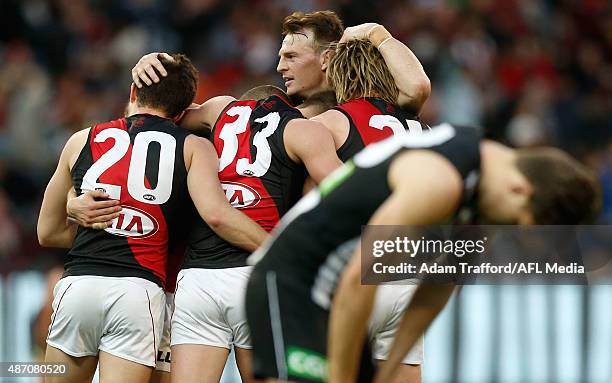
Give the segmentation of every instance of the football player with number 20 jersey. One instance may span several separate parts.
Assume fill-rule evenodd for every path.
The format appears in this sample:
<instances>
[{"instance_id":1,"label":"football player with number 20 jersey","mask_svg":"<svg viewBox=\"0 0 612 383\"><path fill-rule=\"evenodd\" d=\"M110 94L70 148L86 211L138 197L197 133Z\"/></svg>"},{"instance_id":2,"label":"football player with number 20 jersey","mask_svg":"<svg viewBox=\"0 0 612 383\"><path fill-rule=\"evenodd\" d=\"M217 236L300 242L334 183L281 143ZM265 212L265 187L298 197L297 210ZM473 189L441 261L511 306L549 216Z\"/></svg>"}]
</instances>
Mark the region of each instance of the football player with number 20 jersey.
<instances>
[{"instance_id":1,"label":"football player with number 20 jersey","mask_svg":"<svg viewBox=\"0 0 612 383\"><path fill-rule=\"evenodd\" d=\"M172 61L168 61L168 82L140 91L132 84L129 107L129 117L97 125L74 134L68 141L62 153L57 168L46 189L38 224L39 240L43 246L70 247L63 277L55 287L52 319L47 340L46 362L60 362L68 364L68 374L56 380L69 382L90 380L99 361L101 382L129 381L134 382L147 382L154 367L163 325L168 242L185 209L191 207L190 195L203 218L223 215L233 222L219 232L234 244L253 251L266 236L265 232L249 218L229 206L218 181L217 170L218 159L211 144L176 126L173 121L180 117L195 95L197 71L184 55L174 55ZM121 211L104 231L82 227L76 228L66 220L66 197L72 185L78 194L88 191L98 190L121 204Z\"/></svg>"}]
</instances>

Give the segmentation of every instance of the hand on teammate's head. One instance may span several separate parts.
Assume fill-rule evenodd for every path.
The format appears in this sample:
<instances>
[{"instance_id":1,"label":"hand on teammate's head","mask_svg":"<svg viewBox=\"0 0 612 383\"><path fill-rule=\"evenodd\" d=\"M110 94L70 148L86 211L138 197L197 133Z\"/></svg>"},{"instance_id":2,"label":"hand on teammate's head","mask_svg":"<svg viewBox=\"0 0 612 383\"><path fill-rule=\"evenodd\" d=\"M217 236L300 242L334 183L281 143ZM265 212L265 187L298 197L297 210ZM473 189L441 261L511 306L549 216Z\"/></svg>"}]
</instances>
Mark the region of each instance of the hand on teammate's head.
<instances>
[{"instance_id":1,"label":"hand on teammate's head","mask_svg":"<svg viewBox=\"0 0 612 383\"><path fill-rule=\"evenodd\" d=\"M359 25L348 27L344 30L342 37L339 42L342 43L352 40L362 39L367 40L372 29L378 25L380 25L376 23L364 23Z\"/></svg>"},{"instance_id":2,"label":"hand on teammate's head","mask_svg":"<svg viewBox=\"0 0 612 383\"><path fill-rule=\"evenodd\" d=\"M143 84L149 86L160 81L158 73L163 77L167 76L167 72L163 66L162 62L160 60L160 56L169 61L173 61L173 57L166 53L154 52L143 56L137 63L132 70L132 78L134 83L138 88L142 88Z\"/></svg>"}]
</instances>

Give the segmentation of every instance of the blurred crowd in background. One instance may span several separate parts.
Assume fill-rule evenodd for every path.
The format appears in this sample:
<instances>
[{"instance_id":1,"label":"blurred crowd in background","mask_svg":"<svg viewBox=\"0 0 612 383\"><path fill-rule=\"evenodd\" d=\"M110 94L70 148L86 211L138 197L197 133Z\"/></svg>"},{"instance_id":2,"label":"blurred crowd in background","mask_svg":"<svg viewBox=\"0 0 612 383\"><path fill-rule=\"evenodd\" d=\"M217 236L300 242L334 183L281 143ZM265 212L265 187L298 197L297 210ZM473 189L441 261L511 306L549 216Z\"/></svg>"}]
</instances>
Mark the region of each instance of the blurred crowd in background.
<instances>
[{"instance_id":1,"label":"blurred crowd in background","mask_svg":"<svg viewBox=\"0 0 612 383\"><path fill-rule=\"evenodd\" d=\"M604 184L604 209L599 222L612 224L612 8L608 0L503 0L387 0L383 1L319 0L175 0L1 0L0 5L0 266L0 273L26 268L45 270L62 262L63 251L42 250L37 244L35 227L42 194L67 138L77 130L121 116L129 95L131 68L143 54L154 51L185 52L201 71L197 102L219 94L239 95L249 87L266 83L283 86L276 69L281 20L291 12L330 9L337 11L347 26L378 21L413 50L425 67L434 89L420 117L431 125L444 121L484 127L489 136L519 147L547 144L564 148L598 171Z\"/></svg>"}]
</instances>

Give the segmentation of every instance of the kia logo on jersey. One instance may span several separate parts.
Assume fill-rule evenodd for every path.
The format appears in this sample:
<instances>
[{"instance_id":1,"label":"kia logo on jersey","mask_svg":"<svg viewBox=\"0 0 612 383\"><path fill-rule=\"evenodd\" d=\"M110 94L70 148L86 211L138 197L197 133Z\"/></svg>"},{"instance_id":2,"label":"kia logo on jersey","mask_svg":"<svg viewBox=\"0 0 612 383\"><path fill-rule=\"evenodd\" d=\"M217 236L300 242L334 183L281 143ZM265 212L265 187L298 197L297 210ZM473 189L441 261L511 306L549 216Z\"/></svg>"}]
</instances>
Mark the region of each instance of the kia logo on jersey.
<instances>
[{"instance_id":1,"label":"kia logo on jersey","mask_svg":"<svg viewBox=\"0 0 612 383\"><path fill-rule=\"evenodd\" d=\"M251 207L257 205L261 199L261 197L257 191L251 187L247 185L241 183L231 182L223 182L222 187L230 204L236 208L242 208Z\"/></svg>"},{"instance_id":2,"label":"kia logo on jersey","mask_svg":"<svg viewBox=\"0 0 612 383\"><path fill-rule=\"evenodd\" d=\"M112 235L125 236L135 238L141 238L148 237L156 233L159 227L158 223L154 217L142 210L133 207L123 206L118 218L115 218L112 222L111 227L104 230Z\"/></svg>"}]
</instances>

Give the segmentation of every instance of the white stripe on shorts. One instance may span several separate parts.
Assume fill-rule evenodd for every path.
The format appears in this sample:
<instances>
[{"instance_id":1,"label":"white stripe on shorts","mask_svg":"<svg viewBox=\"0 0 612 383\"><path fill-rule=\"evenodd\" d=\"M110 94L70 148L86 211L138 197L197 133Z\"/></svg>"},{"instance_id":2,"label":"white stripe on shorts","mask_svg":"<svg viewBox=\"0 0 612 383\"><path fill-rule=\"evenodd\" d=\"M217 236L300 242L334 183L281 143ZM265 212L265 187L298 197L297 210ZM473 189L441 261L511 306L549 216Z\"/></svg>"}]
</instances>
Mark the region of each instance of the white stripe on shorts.
<instances>
[{"instance_id":1,"label":"white stripe on shorts","mask_svg":"<svg viewBox=\"0 0 612 383\"><path fill-rule=\"evenodd\" d=\"M269 307L272 331L275 354L278 374L278 378L282 380L287 380L288 378L287 368L284 357L285 353L279 302L278 293L276 282L276 274L273 270L266 273L266 284L269 303Z\"/></svg>"}]
</instances>

